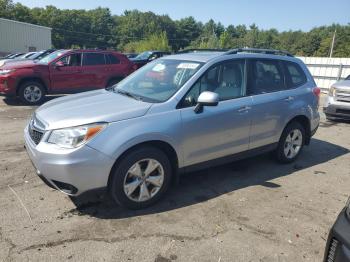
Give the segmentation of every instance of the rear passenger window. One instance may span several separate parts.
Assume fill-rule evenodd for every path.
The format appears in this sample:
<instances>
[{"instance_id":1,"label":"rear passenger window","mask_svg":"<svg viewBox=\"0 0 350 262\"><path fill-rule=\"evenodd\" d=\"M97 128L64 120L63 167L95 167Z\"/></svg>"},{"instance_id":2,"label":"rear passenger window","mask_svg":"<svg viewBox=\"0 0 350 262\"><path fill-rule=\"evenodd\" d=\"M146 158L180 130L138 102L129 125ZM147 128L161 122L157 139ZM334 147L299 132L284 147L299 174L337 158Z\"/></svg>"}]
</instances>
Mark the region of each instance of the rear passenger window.
<instances>
[{"instance_id":1,"label":"rear passenger window","mask_svg":"<svg viewBox=\"0 0 350 262\"><path fill-rule=\"evenodd\" d=\"M250 67L248 79L248 89L247 91L248 95L255 95L273 92L279 91L285 89L284 78L283 72L277 60L270 60L264 59L258 60L250 60Z\"/></svg>"},{"instance_id":2,"label":"rear passenger window","mask_svg":"<svg viewBox=\"0 0 350 262\"><path fill-rule=\"evenodd\" d=\"M105 63L105 58L104 54L96 53L84 53L83 58L83 65L87 66L100 65L104 65Z\"/></svg>"},{"instance_id":3,"label":"rear passenger window","mask_svg":"<svg viewBox=\"0 0 350 262\"><path fill-rule=\"evenodd\" d=\"M304 84L307 80L305 75L303 71L298 64L291 62L285 62L286 71L287 75L287 87L290 88L294 88Z\"/></svg>"},{"instance_id":4,"label":"rear passenger window","mask_svg":"<svg viewBox=\"0 0 350 262\"><path fill-rule=\"evenodd\" d=\"M115 56L111 54L106 54L106 58L107 64L120 64L120 60Z\"/></svg>"}]
</instances>

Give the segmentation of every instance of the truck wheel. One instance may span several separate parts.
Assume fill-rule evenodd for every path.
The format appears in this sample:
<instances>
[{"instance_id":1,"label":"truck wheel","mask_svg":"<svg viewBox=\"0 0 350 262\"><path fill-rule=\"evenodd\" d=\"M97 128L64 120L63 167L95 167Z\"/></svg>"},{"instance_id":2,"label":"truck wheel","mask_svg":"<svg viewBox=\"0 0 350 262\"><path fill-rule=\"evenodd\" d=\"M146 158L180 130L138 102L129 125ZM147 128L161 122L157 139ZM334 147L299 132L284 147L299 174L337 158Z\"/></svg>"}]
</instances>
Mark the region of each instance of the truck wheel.
<instances>
[{"instance_id":1,"label":"truck wheel","mask_svg":"<svg viewBox=\"0 0 350 262\"><path fill-rule=\"evenodd\" d=\"M286 126L282 134L276 150L276 157L279 162L284 163L290 163L294 161L298 157L302 150L305 143L305 129L300 123L296 122L292 122Z\"/></svg>"},{"instance_id":2,"label":"truck wheel","mask_svg":"<svg viewBox=\"0 0 350 262\"><path fill-rule=\"evenodd\" d=\"M43 100L45 96L45 90L43 86L40 82L34 81L27 81L20 85L20 87L18 93L19 97L23 103L30 105L35 105L40 104Z\"/></svg>"},{"instance_id":3,"label":"truck wheel","mask_svg":"<svg viewBox=\"0 0 350 262\"><path fill-rule=\"evenodd\" d=\"M147 146L136 149L128 153L118 164L111 175L112 175L111 182L109 186L109 190L112 198L117 204L130 209L141 209L151 205L162 198L169 187L171 181L172 171L170 162L165 153L156 148Z\"/></svg>"}]
</instances>

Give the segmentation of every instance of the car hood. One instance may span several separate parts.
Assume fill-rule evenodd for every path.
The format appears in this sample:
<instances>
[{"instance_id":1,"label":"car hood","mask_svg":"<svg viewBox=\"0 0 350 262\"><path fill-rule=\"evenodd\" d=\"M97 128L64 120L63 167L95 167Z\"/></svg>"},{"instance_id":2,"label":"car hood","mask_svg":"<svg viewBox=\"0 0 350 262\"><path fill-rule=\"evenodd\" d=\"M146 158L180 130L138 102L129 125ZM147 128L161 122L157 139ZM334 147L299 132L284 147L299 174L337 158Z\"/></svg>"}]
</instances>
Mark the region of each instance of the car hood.
<instances>
[{"instance_id":1,"label":"car hood","mask_svg":"<svg viewBox=\"0 0 350 262\"><path fill-rule=\"evenodd\" d=\"M100 122L113 122L143 116L153 104L140 101L111 91L101 90L97 90L58 98L46 103L37 109L35 113L37 119L45 124L45 129L49 130Z\"/></svg>"},{"instance_id":2,"label":"car hood","mask_svg":"<svg viewBox=\"0 0 350 262\"><path fill-rule=\"evenodd\" d=\"M350 90L350 80L343 80L345 81L340 81L332 85L334 87L339 89Z\"/></svg>"},{"instance_id":3,"label":"car hood","mask_svg":"<svg viewBox=\"0 0 350 262\"><path fill-rule=\"evenodd\" d=\"M33 60L13 60L12 59L10 63L8 59L3 65L0 65L2 69L17 69L24 68L33 67L37 65Z\"/></svg>"}]
</instances>

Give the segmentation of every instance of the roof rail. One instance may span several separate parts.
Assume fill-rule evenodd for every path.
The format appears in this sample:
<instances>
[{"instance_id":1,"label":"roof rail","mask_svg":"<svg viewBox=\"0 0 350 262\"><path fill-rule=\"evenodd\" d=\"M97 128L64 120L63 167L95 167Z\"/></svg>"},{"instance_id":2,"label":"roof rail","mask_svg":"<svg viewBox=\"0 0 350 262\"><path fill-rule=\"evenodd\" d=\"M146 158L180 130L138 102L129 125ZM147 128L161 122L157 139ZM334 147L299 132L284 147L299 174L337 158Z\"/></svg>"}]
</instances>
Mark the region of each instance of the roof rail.
<instances>
[{"instance_id":1,"label":"roof rail","mask_svg":"<svg viewBox=\"0 0 350 262\"><path fill-rule=\"evenodd\" d=\"M225 55L243 53L243 52L252 53L259 53L277 55L283 55L291 57L295 57L292 54L286 51L280 50L268 49L250 48L238 48L236 49L232 49L226 52Z\"/></svg>"},{"instance_id":2,"label":"roof rail","mask_svg":"<svg viewBox=\"0 0 350 262\"><path fill-rule=\"evenodd\" d=\"M202 48L204 49L199 48L195 48L193 49L187 49L181 50L176 52L176 54L181 54L195 52L227 52L231 49L218 49Z\"/></svg>"}]
</instances>

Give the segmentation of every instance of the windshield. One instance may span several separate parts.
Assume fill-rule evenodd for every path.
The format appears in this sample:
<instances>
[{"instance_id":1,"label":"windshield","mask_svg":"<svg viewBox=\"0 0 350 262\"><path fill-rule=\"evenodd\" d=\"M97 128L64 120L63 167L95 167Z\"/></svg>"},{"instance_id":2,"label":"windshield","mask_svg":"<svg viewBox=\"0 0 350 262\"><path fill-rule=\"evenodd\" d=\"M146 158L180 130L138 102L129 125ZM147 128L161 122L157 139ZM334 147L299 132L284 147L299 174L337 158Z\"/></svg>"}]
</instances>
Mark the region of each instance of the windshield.
<instances>
[{"instance_id":1,"label":"windshield","mask_svg":"<svg viewBox=\"0 0 350 262\"><path fill-rule=\"evenodd\" d=\"M47 64L49 63L58 57L62 55L68 51L64 50L59 50L57 51L56 51L44 57L38 61L40 63Z\"/></svg>"},{"instance_id":2,"label":"windshield","mask_svg":"<svg viewBox=\"0 0 350 262\"><path fill-rule=\"evenodd\" d=\"M137 55L135 59L138 60L147 60L152 54L152 52L148 51L142 53L138 55Z\"/></svg>"},{"instance_id":3,"label":"windshield","mask_svg":"<svg viewBox=\"0 0 350 262\"><path fill-rule=\"evenodd\" d=\"M146 65L116 85L113 90L117 92L141 99L147 102L163 102L167 100L179 90L199 69L204 63L190 61L166 59L160 59Z\"/></svg>"}]
</instances>

